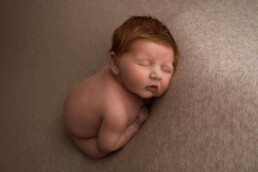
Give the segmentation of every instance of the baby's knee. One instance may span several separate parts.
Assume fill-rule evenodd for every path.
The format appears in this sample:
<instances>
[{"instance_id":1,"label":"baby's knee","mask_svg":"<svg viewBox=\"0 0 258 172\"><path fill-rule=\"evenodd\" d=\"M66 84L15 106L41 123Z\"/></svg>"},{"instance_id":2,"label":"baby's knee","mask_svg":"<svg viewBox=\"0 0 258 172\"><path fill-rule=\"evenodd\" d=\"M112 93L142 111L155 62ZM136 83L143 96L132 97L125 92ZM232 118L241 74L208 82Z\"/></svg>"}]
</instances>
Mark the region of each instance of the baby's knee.
<instances>
[{"instance_id":1,"label":"baby's knee","mask_svg":"<svg viewBox=\"0 0 258 172\"><path fill-rule=\"evenodd\" d=\"M86 154L92 158L98 159L96 158L101 158L107 155L108 154L104 154L100 152L94 151L96 152L93 151L89 151L91 152L85 152Z\"/></svg>"},{"instance_id":2,"label":"baby's knee","mask_svg":"<svg viewBox=\"0 0 258 172\"><path fill-rule=\"evenodd\" d=\"M73 138L74 141L77 147L89 156L93 158L100 158L105 156L109 153L102 152L98 147L97 142L97 138L83 139L79 139Z\"/></svg>"}]
</instances>

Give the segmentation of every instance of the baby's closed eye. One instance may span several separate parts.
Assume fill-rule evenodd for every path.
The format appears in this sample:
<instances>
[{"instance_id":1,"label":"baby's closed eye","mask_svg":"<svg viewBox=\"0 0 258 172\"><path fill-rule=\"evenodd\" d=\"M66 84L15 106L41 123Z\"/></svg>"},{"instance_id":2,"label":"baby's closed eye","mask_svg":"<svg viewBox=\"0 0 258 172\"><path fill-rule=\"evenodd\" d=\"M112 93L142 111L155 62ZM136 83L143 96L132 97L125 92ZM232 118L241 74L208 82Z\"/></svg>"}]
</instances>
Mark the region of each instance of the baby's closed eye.
<instances>
[{"instance_id":1,"label":"baby's closed eye","mask_svg":"<svg viewBox=\"0 0 258 172\"><path fill-rule=\"evenodd\" d=\"M172 68L172 67L167 66L163 66L161 67L162 71L163 71L167 73L171 73L173 69Z\"/></svg>"},{"instance_id":2,"label":"baby's closed eye","mask_svg":"<svg viewBox=\"0 0 258 172\"><path fill-rule=\"evenodd\" d=\"M138 64L142 66L150 66L151 64L151 62L147 60L141 60L143 61L139 61Z\"/></svg>"}]
</instances>

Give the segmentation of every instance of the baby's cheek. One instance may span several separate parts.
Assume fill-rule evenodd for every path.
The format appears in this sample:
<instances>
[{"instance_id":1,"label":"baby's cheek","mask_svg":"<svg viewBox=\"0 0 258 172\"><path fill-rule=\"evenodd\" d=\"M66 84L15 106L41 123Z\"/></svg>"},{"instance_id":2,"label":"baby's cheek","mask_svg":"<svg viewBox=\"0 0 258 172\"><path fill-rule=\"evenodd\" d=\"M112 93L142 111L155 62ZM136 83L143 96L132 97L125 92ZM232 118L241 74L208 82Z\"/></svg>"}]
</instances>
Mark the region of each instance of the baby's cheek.
<instances>
[{"instance_id":1,"label":"baby's cheek","mask_svg":"<svg viewBox=\"0 0 258 172\"><path fill-rule=\"evenodd\" d=\"M134 84L135 86L140 88L144 86L145 86L145 81L146 83L145 79L146 78L141 75L139 75L135 77L134 80Z\"/></svg>"},{"instance_id":2,"label":"baby's cheek","mask_svg":"<svg viewBox=\"0 0 258 172\"><path fill-rule=\"evenodd\" d=\"M170 81L171 80L167 80L163 82L162 83L162 87L161 85L162 91L163 94L168 88Z\"/></svg>"},{"instance_id":3,"label":"baby's cheek","mask_svg":"<svg viewBox=\"0 0 258 172\"><path fill-rule=\"evenodd\" d=\"M140 86L144 84L146 79L144 72L133 72L131 76L132 76L131 78L131 82L132 80L136 86Z\"/></svg>"}]
</instances>

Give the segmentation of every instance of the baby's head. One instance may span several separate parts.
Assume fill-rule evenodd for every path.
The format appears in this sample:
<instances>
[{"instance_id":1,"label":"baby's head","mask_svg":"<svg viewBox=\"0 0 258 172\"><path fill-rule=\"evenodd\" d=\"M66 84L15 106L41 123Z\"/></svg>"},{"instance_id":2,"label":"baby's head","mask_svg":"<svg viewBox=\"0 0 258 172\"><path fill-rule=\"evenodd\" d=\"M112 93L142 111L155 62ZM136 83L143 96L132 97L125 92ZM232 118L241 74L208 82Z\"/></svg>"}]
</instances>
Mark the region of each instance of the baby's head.
<instances>
[{"instance_id":1,"label":"baby's head","mask_svg":"<svg viewBox=\"0 0 258 172\"><path fill-rule=\"evenodd\" d=\"M111 64L111 71L118 77L120 82L131 92L142 98L158 97L164 94L168 87L173 73L176 67L178 59L178 53L176 44L172 36L166 26L160 22L160 21L149 16L133 16L126 21L114 31L112 41L112 46L110 50Z\"/></svg>"}]
</instances>

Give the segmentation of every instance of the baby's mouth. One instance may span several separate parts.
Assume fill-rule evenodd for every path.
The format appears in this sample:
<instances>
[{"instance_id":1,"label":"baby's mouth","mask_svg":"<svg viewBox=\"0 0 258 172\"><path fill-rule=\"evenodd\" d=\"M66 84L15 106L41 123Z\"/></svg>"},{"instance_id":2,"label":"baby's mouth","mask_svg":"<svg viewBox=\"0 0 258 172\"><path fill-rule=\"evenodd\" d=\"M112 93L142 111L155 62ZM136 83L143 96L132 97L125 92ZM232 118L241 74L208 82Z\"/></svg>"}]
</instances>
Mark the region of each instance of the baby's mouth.
<instances>
[{"instance_id":1,"label":"baby's mouth","mask_svg":"<svg viewBox=\"0 0 258 172\"><path fill-rule=\"evenodd\" d=\"M152 86L148 86L147 89L148 90L152 92L154 92L158 91L158 85L150 85Z\"/></svg>"}]
</instances>

